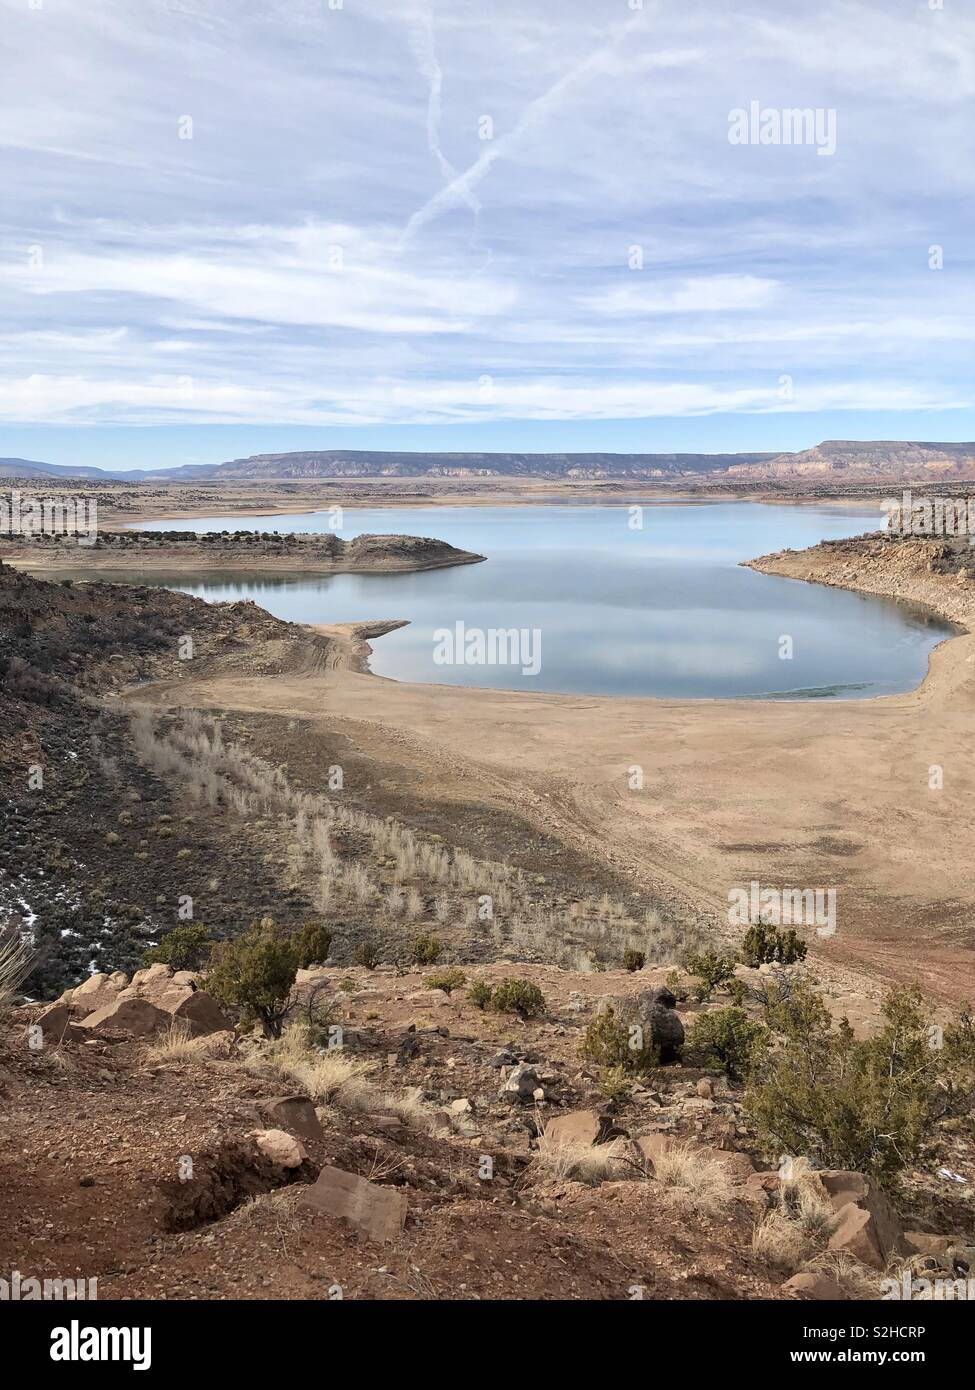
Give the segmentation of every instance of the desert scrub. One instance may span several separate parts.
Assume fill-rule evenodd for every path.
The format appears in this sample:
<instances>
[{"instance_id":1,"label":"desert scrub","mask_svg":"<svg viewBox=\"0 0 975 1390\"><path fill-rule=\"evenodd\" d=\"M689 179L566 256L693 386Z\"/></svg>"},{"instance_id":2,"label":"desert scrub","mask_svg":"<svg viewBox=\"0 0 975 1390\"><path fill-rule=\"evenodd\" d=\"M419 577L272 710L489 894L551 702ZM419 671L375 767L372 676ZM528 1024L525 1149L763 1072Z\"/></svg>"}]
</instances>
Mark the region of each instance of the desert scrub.
<instances>
[{"instance_id":1,"label":"desert scrub","mask_svg":"<svg viewBox=\"0 0 975 1390\"><path fill-rule=\"evenodd\" d=\"M622 1065L604 1068L599 1081L599 1091L609 1100L621 1105L629 1099L632 1092L632 1080Z\"/></svg>"},{"instance_id":2,"label":"desert scrub","mask_svg":"<svg viewBox=\"0 0 975 1390\"><path fill-rule=\"evenodd\" d=\"M891 990L882 1003L882 1027L870 1038L857 1040L846 1018L835 1025L823 1000L806 982L800 982L790 990L772 989L765 1015L776 1042L752 1068L743 1102L767 1153L805 1155L826 1166L869 1173L882 1185L893 1186L904 1169L918 1165L935 1147L944 1121L969 1114L975 1094L975 1027L968 1011L937 1035L941 1045L933 1048L929 1011L916 988Z\"/></svg>"},{"instance_id":3,"label":"desert scrub","mask_svg":"<svg viewBox=\"0 0 975 1390\"><path fill-rule=\"evenodd\" d=\"M244 1022L258 1020L266 1036L280 1038L284 1020L292 1006L292 994L297 971L326 958L332 937L324 926L311 923L293 933L284 932L271 918L264 918L238 938L214 944L206 980L207 989L220 1003L239 1010Z\"/></svg>"},{"instance_id":4,"label":"desert scrub","mask_svg":"<svg viewBox=\"0 0 975 1390\"><path fill-rule=\"evenodd\" d=\"M581 1057L607 1070L620 1069L625 1073L645 1075L651 1072L658 1063L657 1049L643 1042L643 1030L637 1026L631 1027L624 1023L611 1007L600 1012L587 1023L579 1051Z\"/></svg>"},{"instance_id":5,"label":"desert scrub","mask_svg":"<svg viewBox=\"0 0 975 1390\"><path fill-rule=\"evenodd\" d=\"M363 940L356 945L353 955L353 963L373 971L379 963L379 951L377 946L372 940Z\"/></svg>"},{"instance_id":6,"label":"desert scrub","mask_svg":"<svg viewBox=\"0 0 975 1390\"><path fill-rule=\"evenodd\" d=\"M545 1000L540 988L525 979L504 979L493 989L491 996L491 1009L496 1012L512 1012L523 1018L533 1017L545 1011Z\"/></svg>"},{"instance_id":7,"label":"desert scrub","mask_svg":"<svg viewBox=\"0 0 975 1390\"><path fill-rule=\"evenodd\" d=\"M645 953L634 949L628 949L624 951L623 962L624 967L628 972L633 973L643 969L645 965Z\"/></svg>"},{"instance_id":8,"label":"desert scrub","mask_svg":"<svg viewBox=\"0 0 975 1390\"><path fill-rule=\"evenodd\" d=\"M209 960L213 943L205 927L200 922L176 926L164 935L158 945L146 952L143 959L146 966L158 963L166 964L176 971L199 971Z\"/></svg>"},{"instance_id":9,"label":"desert scrub","mask_svg":"<svg viewBox=\"0 0 975 1390\"><path fill-rule=\"evenodd\" d=\"M740 1080L749 1073L761 1048L767 1047L769 1040L768 1029L753 1019L740 1007L731 1006L702 1014L694 1021L685 1043L685 1060L702 1067L720 1067L731 1080Z\"/></svg>"},{"instance_id":10,"label":"desert scrub","mask_svg":"<svg viewBox=\"0 0 975 1390\"><path fill-rule=\"evenodd\" d=\"M772 924L760 922L750 926L743 939L740 954L742 963L754 968L766 963L775 962L790 964L806 959L807 945L792 928L782 932Z\"/></svg>"},{"instance_id":11,"label":"desert scrub","mask_svg":"<svg viewBox=\"0 0 975 1390\"><path fill-rule=\"evenodd\" d=\"M410 950L410 958L413 964L420 965L431 965L437 963L443 951L443 943L435 936L428 934L420 934L413 940Z\"/></svg>"},{"instance_id":12,"label":"desert scrub","mask_svg":"<svg viewBox=\"0 0 975 1390\"><path fill-rule=\"evenodd\" d=\"M490 986L482 981L477 981L468 989L467 999L473 1006L483 1010L487 1009L490 1003L492 992Z\"/></svg>"},{"instance_id":13,"label":"desert scrub","mask_svg":"<svg viewBox=\"0 0 975 1390\"><path fill-rule=\"evenodd\" d=\"M428 988L440 990L449 996L453 990L461 988L466 982L466 977L462 971L456 968L451 968L435 972L428 976L425 982Z\"/></svg>"},{"instance_id":14,"label":"desert scrub","mask_svg":"<svg viewBox=\"0 0 975 1390\"><path fill-rule=\"evenodd\" d=\"M697 982L693 987L694 994L700 1003L706 1001L715 990L726 987L734 977L735 962L732 957L720 954L712 950L688 953L684 964L688 972L697 978Z\"/></svg>"}]
</instances>

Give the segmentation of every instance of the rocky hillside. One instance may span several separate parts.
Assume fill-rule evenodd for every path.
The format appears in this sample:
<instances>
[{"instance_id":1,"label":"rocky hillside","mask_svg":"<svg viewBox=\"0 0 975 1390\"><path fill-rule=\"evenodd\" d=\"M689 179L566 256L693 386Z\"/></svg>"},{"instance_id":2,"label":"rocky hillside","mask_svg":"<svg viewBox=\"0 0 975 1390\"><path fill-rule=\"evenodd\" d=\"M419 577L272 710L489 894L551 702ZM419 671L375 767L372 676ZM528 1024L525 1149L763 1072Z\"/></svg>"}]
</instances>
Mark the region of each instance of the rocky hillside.
<instances>
[{"instance_id":1,"label":"rocky hillside","mask_svg":"<svg viewBox=\"0 0 975 1390\"><path fill-rule=\"evenodd\" d=\"M952 1278L975 1261L972 1234L955 1229L959 1210L918 1193L898 1209L873 1181L855 1172L774 1164L754 1145L739 1086L714 1067L670 1064L615 1085L580 1052L593 1022L615 1007L674 1038L719 1004L678 1003L657 972L578 974L529 965L517 973L541 992L542 1011L526 1018L472 1004L470 986L490 991L511 974L511 965L468 968L450 990L435 969L331 967L327 963L299 973L298 996L324 1006L334 1046L318 1047L301 1028L276 1043L231 1027L205 993L206 979L158 965L133 975L96 975L48 1009L20 1008L0 1024L0 1063L5 1137L0 1164L0 1263L38 1278L60 1273L98 1278L100 1298L731 1300L877 1298L882 1276L903 1269ZM766 975L741 968L742 984L760 994Z\"/></svg>"}]
</instances>

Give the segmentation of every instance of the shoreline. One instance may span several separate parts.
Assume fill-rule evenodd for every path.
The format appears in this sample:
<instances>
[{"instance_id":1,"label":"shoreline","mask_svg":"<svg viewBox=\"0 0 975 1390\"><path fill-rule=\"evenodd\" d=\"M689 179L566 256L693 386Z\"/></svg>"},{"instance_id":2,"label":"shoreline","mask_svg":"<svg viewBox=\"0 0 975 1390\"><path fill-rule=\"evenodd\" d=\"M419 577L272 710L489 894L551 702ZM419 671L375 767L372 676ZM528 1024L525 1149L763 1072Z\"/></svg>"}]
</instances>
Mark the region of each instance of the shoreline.
<instances>
[{"instance_id":1,"label":"shoreline","mask_svg":"<svg viewBox=\"0 0 975 1390\"><path fill-rule=\"evenodd\" d=\"M970 827L975 821L975 769L956 751L968 747L975 694L975 586L922 571L926 550L902 551L899 575L880 588L869 541L858 562L852 542L750 561L770 572L921 602L964 629L932 650L925 679L911 692L857 700L687 700L517 692L397 681L368 671L368 642L384 625L308 626L309 639L329 641L325 665L258 676L230 670L141 686L132 698L294 720L345 739L368 763L438 799L476 814L483 807L533 826L536 834L603 863L653 894L663 909L709 921L718 941L727 936L727 893L739 884L841 885L838 935L811 943L810 955L844 993L915 981L940 1000L968 1000L975 977L975 889L968 871ZM945 791L929 791L929 767L945 764ZM637 764L647 772L643 790L629 789L626 770Z\"/></svg>"}]
</instances>

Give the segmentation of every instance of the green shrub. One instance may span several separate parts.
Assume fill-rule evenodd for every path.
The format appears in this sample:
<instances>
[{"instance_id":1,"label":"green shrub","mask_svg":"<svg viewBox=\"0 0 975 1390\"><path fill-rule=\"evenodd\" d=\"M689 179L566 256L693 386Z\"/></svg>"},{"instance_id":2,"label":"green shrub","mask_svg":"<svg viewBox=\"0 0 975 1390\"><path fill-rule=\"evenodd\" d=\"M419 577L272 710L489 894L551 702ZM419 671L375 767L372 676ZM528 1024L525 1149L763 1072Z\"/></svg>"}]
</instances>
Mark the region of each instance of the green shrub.
<instances>
[{"instance_id":1,"label":"green shrub","mask_svg":"<svg viewBox=\"0 0 975 1390\"><path fill-rule=\"evenodd\" d=\"M733 1080L739 1080L749 1072L761 1047L768 1044L768 1030L753 1019L740 1007L732 1006L703 1013L696 1019L689 1032L685 1045L685 1060L699 1066L718 1066Z\"/></svg>"},{"instance_id":2,"label":"green shrub","mask_svg":"<svg viewBox=\"0 0 975 1390\"><path fill-rule=\"evenodd\" d=\"M236 939L216 943L213 948L206 983L208 991L222 1004L239 1010L245 1022L259 1021L267 1037L280 1037L284 1020L291 1005L291 997L297 971L316 958L323 941L318 928L306 928L297 933L286 933L269 918L265 918Z\"/></svg>"},{"instance_id":3,"label":"green shrub","mask_svg":"<svg viewBox=\"0 0 975 1390\"><path fill-rule=\"evenodd\" d=\"M456 968L448 968L427 976L426 983L429 988L441 990L449 996L453 990L461 988L466 982L466 977L462 971Z\"/></svg>"},{"instance_id":4,"label":"green shrub","mask_svg":"<svg viewBox=\"0 0 975 1390\"><path fill-rule=\"evenodd\" d=\"M525 1018L537 1015L545 1011L545 998L537 986L523 979L504 979L494 989L491 996L491 1008L496 1012L511 1012Z\"/></svg>"},{"instance_id":5,"label":"green shrub","mask_svg":"<svg viewBox=\"0 0 975 1390\"><path fill-rule=\"evenodd\" d=\"M411 946L410 955L412 963L418 965L429 965L436 964L442 954L443 946L442 942L433 935L425 934L420 934L414 940Z\"/></svg>"},{"instance_id":6,"label":"green shrub","mask_svg":"<svg viewBox=\"0 0 975 1390\"><path fill-rule=\"evenodd\" d=\"M645 965L645 953L633 949L625 949L623 959L624 968L629 972L633 973L643 969Z\"/></svg>"},{"instance_id":7,"label":"green shrub","mask_svg":"<svg viewBox=\"0 0 975 1390\"><path fill-rule=\"evenodd\" d=\"M482 981L477 981L468 989L467 998L470 1003L481 1010L485 1010L490 1004L492 992L490 986Z\"/></svg>"},{"instance_id":8,"label":"green shrub","mask_svg":"<svg viewBox=\"0 0 975 1390\"><path fill-rule=\"evenodd\" d=\"M930 1016L917 989L896 988L884 998L880 1031L866 1040L857 1040L845 1018L835 1026L821 997L805 982L788 991L774 990L767 1005L767 1017L778 1043L752 1071L744 1102L768 1153L803 1154L828 1166L871 1173L881 1184L893 1185L902 1171L929 1156L944 1120L969 1113L975 1093L975 1029L969 1012L943 1030L940 1047L932 1046Z\"/></svg>"},{"instance_id":9,"label":"green shrub","mask_svg":"<svg viewBox=\"0 0 975 1390\"><path fill-rule=\"evenodd\" d=\"M629 1099L632 1091L632 1082L624 1067L620 1066L604 1068L599 1083L599 1089L606 1098L617 1103L622 1103Z\"/></svg>"},{"instance_id":10,"label":"green shrub","mask_svg":"<svg viewBox=\"0 0 975 1390\"><path fill-rule=\"evenodd\" d=\"M789 964L806 959L807 945L791 927L784 933L770 923L760 922L749 927L742 942L741 959L743 963L755 968L765 963L774 962Z\"/></svg>"},{"instance_id":11,"label":"green shrub","mask_svg":"<svg viewBox=\"0 0 975 1390\"><path fill-rule=\"evenodd\" d=\"M693 975L697 977L699 982L694 988L695 997L702 1002L709 999L714 990L726 987L734 977L735 962L733 957L720 954L712 950L689 953L685 962L686 969Z\"/></svg>"},{"instance_id":12,"label":"green shrub","mask_svg":"<svg viewBox=\"0 0 975 1390\"><path fill-rule=\"evenodd\" d=\"M587 1024L579 1050L581 1057L607 1070L619 1068L628 1073L647 1074L658 1064L658 1054L654 1046L643 1044L641 1029L631 1030L617 1015L611 1007L594 1015Z\"/></svg>"},{"instance_id":13,"label":"green shrub","mask_svg":"<svg viewBox=\"0 0 975 1390\"><path fill-rule=\"evenodd\" d=\"M299 968L304 969L316 964L324 964L329 954L333 935L324 924L308 922L295 935L295 946L299 961Z\"/></svg>"},{"instance_id":14,"label":"green shrub","mask_svg":"<svg viewBox=\"0 0 975 1390\"><path fill-rule=\"evenodd\" d=\"M186 970L193 971L199 970L208 962L213 943L201 922L176 926L165 935L157 946L146 952L143 959L146 966L158 963L166 964L176 971Z\"/></svg>"},{"instance_id":15,"label":"green shrub","mask_svg":"<svg viewBox=\"0 0 975 1390\"><path fill-rule=\"evenodd\" d=\"M749 991L745 983L741 980L734 978L728 984L728 992L734 1005L741 1007L745 1002L748 996Z\"/></svg>"},{"instance_id":16,"label":"green shrub","mask_svg":"<svg viewBox=\"0 0 975 1390\"><path fill-rule=\"evenodd\" d=\"M373 970L378 965L380 957L377 945L369 940L363 940L356 944L353 955L354 964Z\"/></svg>"},{"instance_id":17,"label":"green shrub","mask_svg":"<svg viewBox=\"0 0 975 1390\"><path fill-rule=\"evenodd\" d=\"M687 998L687 990L684 979L678 970L672 969L668 973L665 979L665 984L667 988L675 997L678 1002L684 1002Z\"/></svg>"}]
</instances>

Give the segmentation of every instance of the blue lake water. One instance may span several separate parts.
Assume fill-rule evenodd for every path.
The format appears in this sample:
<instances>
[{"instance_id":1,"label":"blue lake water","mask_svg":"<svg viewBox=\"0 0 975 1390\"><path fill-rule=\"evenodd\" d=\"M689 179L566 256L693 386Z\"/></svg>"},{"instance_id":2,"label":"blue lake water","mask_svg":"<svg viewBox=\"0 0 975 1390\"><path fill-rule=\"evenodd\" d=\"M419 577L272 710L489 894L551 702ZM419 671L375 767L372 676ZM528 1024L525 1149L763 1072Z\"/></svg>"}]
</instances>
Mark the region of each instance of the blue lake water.
<instances>
[{"instance_id":1,"label":"blue lake water","mask_svg":"<svg viewBox=\"0 0 975 1390\"><path fill-rule=\"evenodd\" d=\"M410 574L222 578L219 574L144 577L215 602L250 598L279 617L308 624L406 618L410 625L374 641L371 667L377 674L403 680L549 692L690 698L862 698L914 689L925 673L930 652L952 629L912 606L741 569L738 562L784 548L802 549L819 541L880 529L883 518L866 510L746 503L668 504L643 507L641 530L632 525L629 505L345 509L339 534L400 533L435 537L488 557L485 563ZM142 529L312 531L331 529L328 512L298 515L159 521ZM511 633L490 648L491 633ZM485 665L480 655L502 658Z\"/></svg>"}]
</instances>

